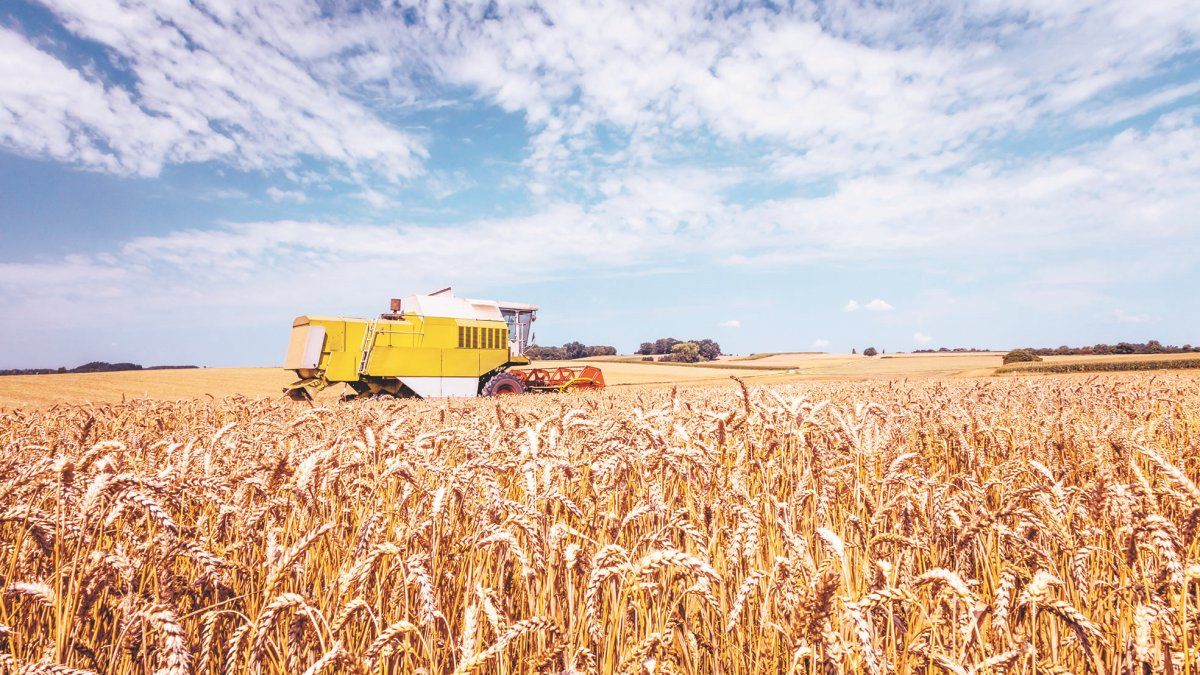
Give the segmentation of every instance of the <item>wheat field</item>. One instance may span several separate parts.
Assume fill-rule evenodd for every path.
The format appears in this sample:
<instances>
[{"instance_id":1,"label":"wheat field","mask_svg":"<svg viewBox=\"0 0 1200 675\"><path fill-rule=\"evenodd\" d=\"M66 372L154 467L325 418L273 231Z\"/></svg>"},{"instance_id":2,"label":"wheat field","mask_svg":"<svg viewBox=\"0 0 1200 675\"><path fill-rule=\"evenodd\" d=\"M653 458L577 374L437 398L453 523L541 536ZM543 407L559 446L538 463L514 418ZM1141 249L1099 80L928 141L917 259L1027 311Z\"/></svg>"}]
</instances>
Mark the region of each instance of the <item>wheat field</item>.
<instances>
[{"instance_id":1,"label":"wheat field","mask_svg":"<svg viewBox=\"0 0 1200 675\"><path fill-rule=\"evenodd\" d=\"M1200 673L1200 377L1172 374L1041 377L622 390L451 402L381 401L308 405L266 400L147 401L0 411L0 670L28 673L832 673Z\"/></svg>"}]
</instances>

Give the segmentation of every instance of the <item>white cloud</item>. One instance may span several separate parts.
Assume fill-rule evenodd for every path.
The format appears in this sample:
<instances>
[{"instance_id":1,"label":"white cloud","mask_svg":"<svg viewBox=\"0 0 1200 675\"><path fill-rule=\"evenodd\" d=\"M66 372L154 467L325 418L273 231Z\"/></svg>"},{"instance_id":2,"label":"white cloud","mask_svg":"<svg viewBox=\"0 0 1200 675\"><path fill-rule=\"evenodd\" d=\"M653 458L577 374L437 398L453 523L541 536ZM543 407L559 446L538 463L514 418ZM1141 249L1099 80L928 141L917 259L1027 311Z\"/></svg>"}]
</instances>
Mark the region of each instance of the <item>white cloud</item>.
<instances>
[{"instance_id":1,"label":"white cloud","mask_svg":"<svg viewBox=\"0 0 1200 675\"><path fill-rule=\"evenodd\" d=\"M1181 4L1150 5L1134 13L1123 3L1098 0L1053 5L989 2L949 7L939 3L871 9L844 2L786 10L753 7L716 12L704 4L679 3L528 6L519 4L493 6L493 19L477 26L471 11L446 11L437 20L457 27L437 58L446 79L475 88L507 110L522 111L535 134L527 164L547 176L582 165L579 149L598 146L597 126L614 127L632 132L623 160L644 165L673 150L681 133L710 134L726 142L767 137L775 144L781 165L795 176L821 178L830 172L865 176L885 168L907 173L965 166L979 147L1009 132L1022 133L1049 115L1062 115L1085 104L1099 112L1106 104L1092 100L1191 50L1200 21Z\"/></svg>"},{"instance_id":2,"label":"white cloud","mask_svg":"<svg viewBox=\"0 0 1200 675\"><path fill-rule=\"evenodd\" d=\"M719 324L720 327L729 328L741 328L741 321L734 319L724 321Z\"/></svg>"},{"instance_id":3,"label":"white cloud","mask_svg":"<svg viewBox=\"0 0 1200 675\"><path fill-rule=\"evenodd\" d=\"M826 349L830 344L829 340L823 339L815 339L812 344L812 349L820 351Z\"/></svg>"},{"instance_id":4,"label":"white cloud","mask_svg":"<svg viewBox=\"0 0 1200 675\"><path fill-rule=\"evenodd\" d=\"M249 196L245 191L234 188L218 188L198 193L197 198L207 200L224 200L245 199Z\"/></svg>"},{"instance_id":5,"label":"white cloud","mask_svg":"<svg viewBox=\"0 0 1200 675\"><path fill-rule=\"evenodd\" d=\"M1112 125L1153 111L1181 100L1200 95L1200 82L1187 82L1182 84L1163 88L1135 98L1095 105L1074 115L1073 121L1081 126L1096 127Z\"/></svg>"},{"instance_id":6,"label":"white cloud","mask_svg":"<svg viewBox=\"0 0 1200 675\"><path fill-rule=\"evenodd\" d=\"M290 202L302 204L307 202L307 197L304 192L296 190L285 190L272 186L265 191L271 200L277 202Z\"/></svg>"},{"instance_id":7,"label":"white cloud","mask_svg":"<svg viewBox=\"0 0 1200 675\"><path fill-rule=\"evenodd\" d=\"M307 5L241 12L207 3L134 4L108 0L46 0L71 34L101 44L133 77L131 85L120 84L121 78L104 78L97 67L72 68L13 31L0 27L0 34L0 144L22 153L43 156L111 173L156 176L167 163L222 161L251 171L292 166L307 156L357 170L369 171L396 182L419 174L425 149L414 137L384 123L372 112L319 76L319 68L296 56L289 31L277 31L269 22L319 20L318 8Z\"/></svg>"},{"instance_id":8,"label":"white cloud","mask_svg":"<svg viewBox=\"0 0 1200 675\"><path fill-rule=\"evenodd\" d=\"M913 334L913 341L918 344L923 345L930 343L933 339L932 336L926 334L919 331Z\"/></svg>"},{"instance_id":9,"label":"white cloud","mask_svg":"<svg viewBox=\"0 0 1200 675\"><path fill-rule=\"evenodd\" d=\"M379 209L389 206L392 202L391 199L384 194L373 189L367 188L353 194L353 196L365 202L374 208Z\"/></svg>"},{"instance_id":10,"label":"white cloud","mask_svg":"<svg viewBox=\"0 0 1200 675\"><path fill-rule=\"evenodd\" d=\"M115 0L45 0L69 31L108 50L135 79L132 85L89 66L73 69L9 30L0 39L11 70L0 81L9 120L0 115L0 142L23 153L51 157L106 171L154 176L165 163L224 161L251 170L289 166L309 156L344 166L352 176L371 171L399 181L420 173L427 142L384 121L393 110L430 110L462 103L444 96L456 88L523 116L533 136L526 162L539 179L527 183L532 193L598 188L614 164L646 168L711 137L725 143L768 138L774 149L774 167L798 179L894 173L903 176L969 166L986 146L1055 115L1082 124L1126 118L1138 109L1110 94L1194 50L1200 18L1186 3L1125 3L1097 0L1068 3L984 2L964 5L941 2L875 7L842 2L773 9L754 5L722 9L692 2L563 4L465 3L351 5L275 0L264 6L201 0L190 3L132 3ZM1152 109L1188 96L1186 85L1150 94L1142 105ZM602 128L628 134L617 149Z\"/></svg>"},{"instance_id":11,"label":"white cloud","mask_svg":"<svg viewBox=\"0 0 1200 675\"><path fill-rule=\"evenodd\" d=\"M86 166L113 172L150 174L157 173L162 163L162 153L153 149L154 139L164 133L165 121L148 115L132 101L128 93L118 88L109 90L36 48L15 32L0 26L0 106L0 144L27 154L80 163Z\"/></svg>"},{"instance_id":12,"label":"white cloud","mask_svg":"<svg viewBox=\"0 0 1200 675\"><path fill-rule=\"evenodd\" d=\"M877 312L886 312L891 311L894 309L892 305L881 299L877 298L870 301L862 307L868 311Z\"/></svg>"},{"instance_id":13,"label":"white cloud","mask_svg":"<svg viewBox=\"0 0 1200 675\"><path fill-rule=\"evenodd\" d=\"M848 312L855 312L861 309L873 312L886 312L894 309L892 305L882 299L876 298L862 305L857 301L852 299L843 306L843 311Z\"/></svg>"},{"instance_id":14,"label":"white cloud","mask_svg":"<svg viewBox=\"0 0 1200 675\"><path fill-rule=\"evenodd\" d=\"M436 199L441 200L474 186L476 182L463 171L446 172L442 171L432 171L425 181L425 186L429 193Z\"/></svg>"},{"instance_id":15,"label":"white cloud","mask_svg":"<svg viewBox=\"0 0 1200 675\"><path fill-rule=\"evenodd\" d=\"M937 264L939 269L973 272L982 250L991 262L1006 260L1004 253L1019 249L1022 256L1102 255L1122 241L1122 266L1144 270L1163 263L1163 241L1172 241L1173 264L1188 269L1200 247L1193 214L1200 211L1200 129L1189 114L1178 114L1145 132L1129 132L1069 156L1045 159L1015 171L988 166L966 176L942 180L904 178L855 180L827 197L782 199L755 205L728 204L721 198L729 176L704 171L663 169L614 172L623 188L588 206L550 198L530 214L504 219L475 218L447 225L270 222L233 224L145 237L113 246L114 260L84 254L78 262L42 260L37 277L59 280L43 288L21 282L22 273L0 274L0 308L20 303L34 320L54 297L86 297L90 289L81 265L106 278L111 311L151 302L146 287L189 293L189 283L207 289L206 302L241 306L246 282L261 283L297 297L341 295L325 307L333 312L376 291L384 296L402 287L441 283L449 269L465 280L536 282L565 272L578 273L578 260L588 260L588 273L637 271L669 265L681 269L741 258L748 265L787 265L807 261L868 261L886 256L892 264ZM345 286L299 280L294 273L297 264L337 267L368 265L390 281L367 288L361 280L347 279ZM1095 300L1106 275L1097 272L1071 291ZM849 299L845 312L892 307L879 298L866 303ZM506 266L485 265L499 249L506 252ZM222 295L223 274L237 281ZM1104 258L1093 260L1098 271L1112 267ZM535 241L537 246L512 246L512 241Z\"/></svg>"}]
</instances>

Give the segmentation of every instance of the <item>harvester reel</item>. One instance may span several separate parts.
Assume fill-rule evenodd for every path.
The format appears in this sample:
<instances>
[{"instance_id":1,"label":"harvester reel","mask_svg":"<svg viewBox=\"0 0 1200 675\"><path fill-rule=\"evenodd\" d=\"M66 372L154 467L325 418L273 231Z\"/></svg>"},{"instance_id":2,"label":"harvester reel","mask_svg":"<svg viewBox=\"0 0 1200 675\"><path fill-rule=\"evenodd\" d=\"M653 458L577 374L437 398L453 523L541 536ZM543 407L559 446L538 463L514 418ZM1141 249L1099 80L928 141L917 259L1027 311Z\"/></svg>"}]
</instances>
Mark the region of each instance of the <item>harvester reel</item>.
<instances>
[{"instance_id":1,"label":"harvester reel","mask_svg":"<svg viewBox=\"0 0 1200 675\"><path fill-rule=\"evenodd\" d=\"M501 372L492 376L484 385L481 391L481 396L497 396L513 394L520 394L525 392L525 387L521 380L516 376L507 372Z\"/></svg>"},{"instance_id":2,"label":"harvester reel","mask_svg":"<svg viewBox=\"0 0 1200 675\"><path fill-rule=\"evenodd\" d=\"M579 376L571 379L559 387L561 391L566 392L601 388L603 385L588 377Z\"/></svg>"}]
</instances>

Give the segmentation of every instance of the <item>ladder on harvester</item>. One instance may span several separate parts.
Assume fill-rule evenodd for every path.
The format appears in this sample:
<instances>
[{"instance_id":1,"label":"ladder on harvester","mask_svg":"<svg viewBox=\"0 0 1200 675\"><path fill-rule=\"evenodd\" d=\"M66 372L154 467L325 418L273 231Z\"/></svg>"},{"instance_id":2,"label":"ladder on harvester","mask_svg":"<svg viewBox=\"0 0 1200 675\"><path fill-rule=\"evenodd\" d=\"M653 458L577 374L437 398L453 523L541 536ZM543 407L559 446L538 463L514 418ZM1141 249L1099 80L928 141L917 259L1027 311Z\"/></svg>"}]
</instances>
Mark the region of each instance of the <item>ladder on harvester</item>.
<instances>
[{"instance_id":1,"label":"ladder on harvester","mask_svg":"<svg viewBox=\"0 0 1200 675\"><path fill-rule=\"evenodd\" d=\"M364 335L361 353L362 355L358 370L359 375L366 374L368 364L371 352L374 346L378 323L378 319L370 322L367 326Z\"/></svg>"}]
</instances>

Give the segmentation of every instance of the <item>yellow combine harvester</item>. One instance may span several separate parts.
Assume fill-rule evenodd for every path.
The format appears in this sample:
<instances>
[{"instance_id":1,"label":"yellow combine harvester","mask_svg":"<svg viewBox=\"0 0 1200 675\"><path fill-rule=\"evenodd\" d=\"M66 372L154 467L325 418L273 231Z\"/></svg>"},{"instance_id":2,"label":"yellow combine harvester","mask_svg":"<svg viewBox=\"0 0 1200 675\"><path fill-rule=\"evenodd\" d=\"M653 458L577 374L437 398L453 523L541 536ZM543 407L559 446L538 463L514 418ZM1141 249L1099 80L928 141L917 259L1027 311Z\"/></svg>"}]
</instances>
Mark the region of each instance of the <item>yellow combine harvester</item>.
<instances>
[{"instance_id":1,"label":"yellow combine harvester","mask_svg":"<svg viewBox=\"0 0 1200 675\"><path fill-rule=\"evenodd\" d=\"M300 316L294 320L285 366L302 378L284 390L293 399L310 399L312 393L336 383L346 383L358 396L381 395L422 398L492 396L536 391L565 390L604 387L603 374L596 367L543 369L530 367L530 360L523 355L531 339L531 328L538 308L534 305L458 298L449 288L426 295L417 295L391 300L391 311L375 319L316 316Z\"/></svg>"}]
</instances>

